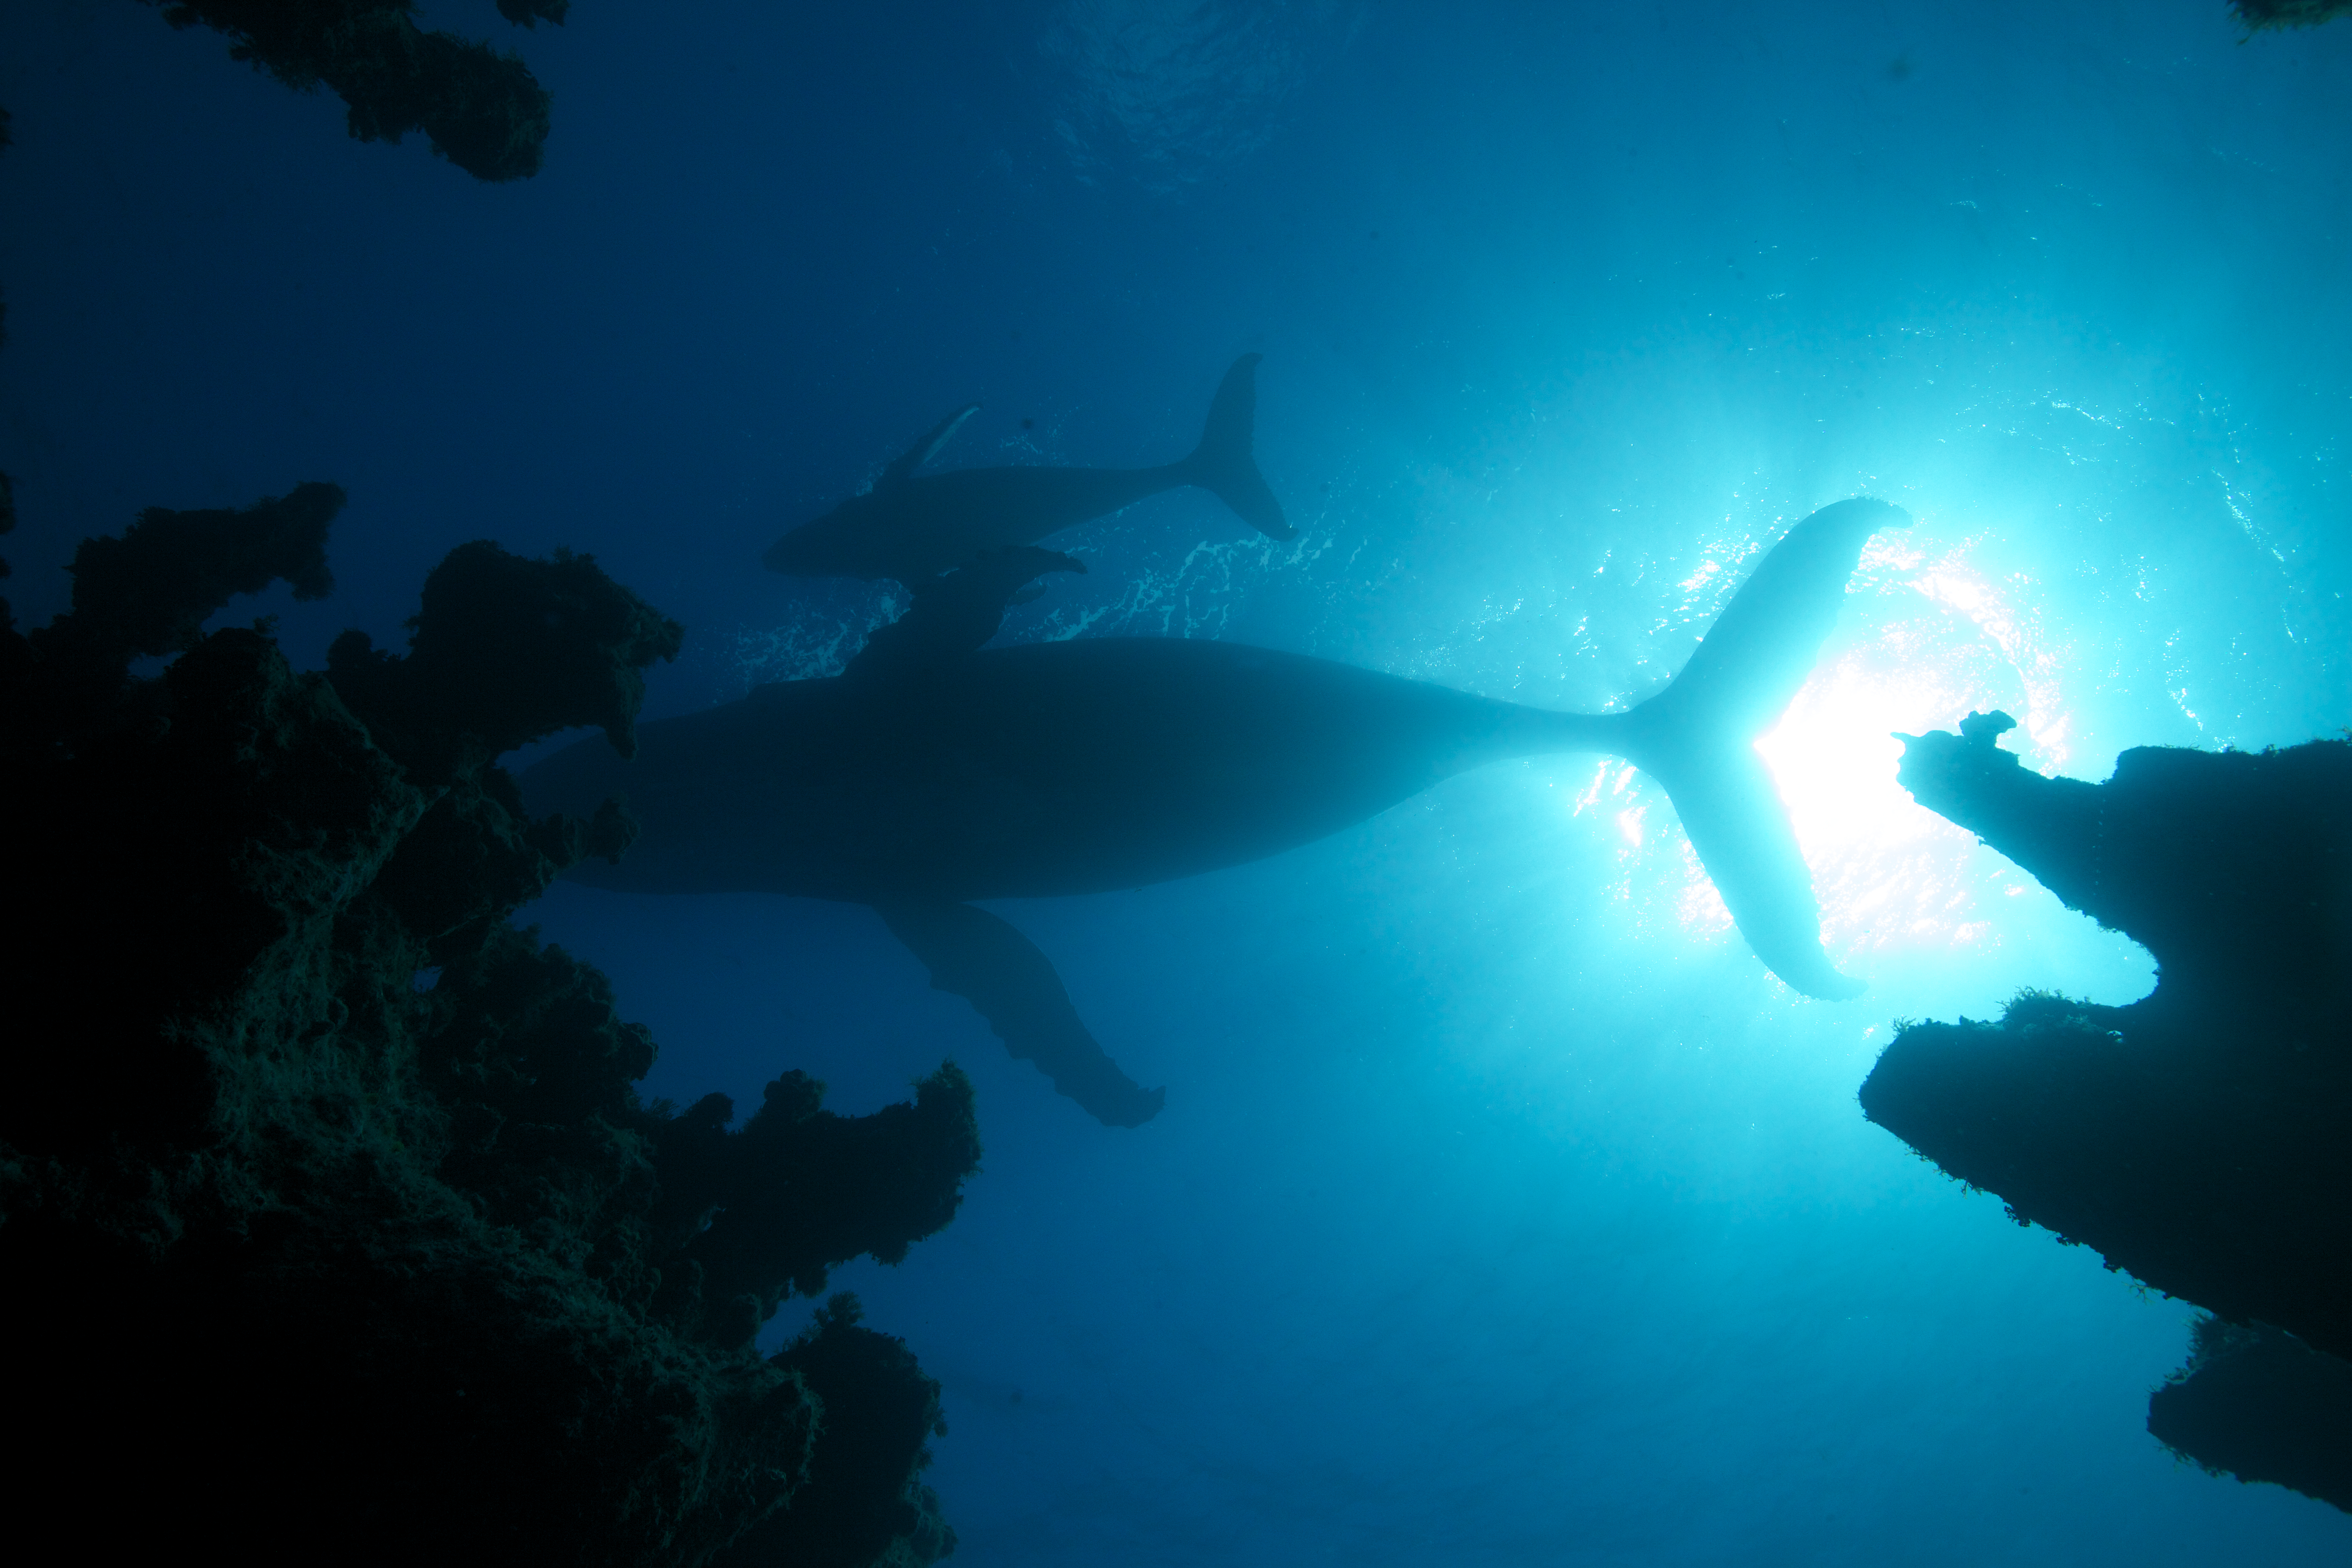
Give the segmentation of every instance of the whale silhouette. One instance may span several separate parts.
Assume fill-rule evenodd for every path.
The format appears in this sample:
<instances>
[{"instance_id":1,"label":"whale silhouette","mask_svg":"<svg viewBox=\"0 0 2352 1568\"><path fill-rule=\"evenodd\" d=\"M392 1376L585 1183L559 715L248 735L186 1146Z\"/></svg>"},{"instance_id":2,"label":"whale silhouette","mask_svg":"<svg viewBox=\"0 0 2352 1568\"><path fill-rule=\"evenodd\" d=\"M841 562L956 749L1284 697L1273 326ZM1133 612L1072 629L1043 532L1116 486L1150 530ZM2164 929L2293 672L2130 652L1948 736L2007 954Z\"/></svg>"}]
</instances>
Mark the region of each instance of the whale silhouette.
<instances>
[{"instance_id":1,"label":"whale silhouette","mask_svg":"<svg viewBox=\"0 0 2352 1568\"><path fill-rule=\"evenodd\" d=\"M1279 541L1297 536L1253 459L1255 376L1260 354L1237 358L1221 381L1196 449L1176 463L1139 469L1026 467L972 468L931 475L919 473L980 405L971 405L949 416L887 468L871 489L783 536L762 558L768 568L789 574L895 580L911 585L956 568L983 550L1031 542L1165 490L1192 485L1209 489L1254 528Z\"/></svg>"},{"instance_id":2,"label":"whale silhouette","mask_svg":"<svg viewBox=\"0 0 2352 1568\"><path fill-rule=\"evenodd\" d=\"M1282 852L1371 816L1451 775L1502 758L1587 751L1623 756L1664 785L1704 865L1756 955L1799 993L1829 999L1860 993L1821 948L1819 908L1785 813L1754 746L1807 679L1867 536L1909 517L1886 502L1853 499L1801 521L1762 559L1671 684L1625 713L1551 712L1303 656L1211 640L1101 638L986 648L1014 591L1045 571L1084 571L1078 562L1032 547L990 553L919 590L906 616L877 632L843 676L761 686L738 702L639 726L634 762L591 740L544 759L521 779L533 808L583 811L622 795L642 832L617 865L592 860L566 874L602 888L665 894L759 890L868 904L928 966L935 987L967 997L1009 1047L1106 1123L1135 1126L1158 1111L1164 1091L1139 1087L1106 1055L1078 1018L1048 960L1013 927L969 900L1092 894L1192 875Z\"/></svg>"}]
</instances>

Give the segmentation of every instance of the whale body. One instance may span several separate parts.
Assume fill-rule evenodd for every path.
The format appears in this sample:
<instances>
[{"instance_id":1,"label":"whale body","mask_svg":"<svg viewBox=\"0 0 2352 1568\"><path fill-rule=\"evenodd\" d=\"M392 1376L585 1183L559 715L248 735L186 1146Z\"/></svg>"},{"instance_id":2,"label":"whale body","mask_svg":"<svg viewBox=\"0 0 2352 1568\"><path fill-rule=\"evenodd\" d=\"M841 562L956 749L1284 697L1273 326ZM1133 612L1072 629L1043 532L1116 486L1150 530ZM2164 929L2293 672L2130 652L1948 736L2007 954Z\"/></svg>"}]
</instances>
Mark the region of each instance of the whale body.
<instances>
[{"instance_id":1,"label":"whale body","mask_svg":"<svg viewBox=\"0 0 2352 1568\"><path fill-rule=\"evenodd\" d=\"M871 489L785 535L762 556L768 568L789 574L895 580L911 585L958 567L985 549L1027 543L1168 489L1199 485L1219 495L1238 515L1272 539L1296 537L1253 457L1256 353L1237 358L1222 380L1194 452L1171 464L1132 470L1037 466L971 468L929 475L919 473L979 405L973 404L950 416L889 466Z\"/></svg>"},{"instance_id":2,"label":"whale body","mask_svg":"<svg viewBox=\"0 0 2352 1568\"><path fill-rule=\"evenodd\" d=\"M1674 682L1630 711L1601 715L1553 712L1303 656L1206 640L1108 638L984 648L1010 589L1061 558L1031 550L991 582L978 566L966 575L989 613L978 621L920 595L908 617L880 633L844 676L762 686L737 702L638 726L636 759L624 763L601 741L583 742L538 763L521 780L534 809L583 810L623 795L641 834L619 863L586 862L566 874L596 886L648 895L761 891L871 904L930 968L934 985L968 997L1010 1045L1107 1122L1135 1124L1160 1104L1117 1068L1078 1020L1045 956L973 899L1081 895L1138 887L1276 855L1366 819L1458 773L1505 758L1580 751L1622 755L1664 784L1706 869L1755 953L1796 991L1821 998L1858 994L1821 949L1819 906L1774 786L1754 748L1810 673L1865 538L1908 517L1885 502L1855 500L1829 506L1795 526L1752 573Z\"/></svg>"}]
</instances>

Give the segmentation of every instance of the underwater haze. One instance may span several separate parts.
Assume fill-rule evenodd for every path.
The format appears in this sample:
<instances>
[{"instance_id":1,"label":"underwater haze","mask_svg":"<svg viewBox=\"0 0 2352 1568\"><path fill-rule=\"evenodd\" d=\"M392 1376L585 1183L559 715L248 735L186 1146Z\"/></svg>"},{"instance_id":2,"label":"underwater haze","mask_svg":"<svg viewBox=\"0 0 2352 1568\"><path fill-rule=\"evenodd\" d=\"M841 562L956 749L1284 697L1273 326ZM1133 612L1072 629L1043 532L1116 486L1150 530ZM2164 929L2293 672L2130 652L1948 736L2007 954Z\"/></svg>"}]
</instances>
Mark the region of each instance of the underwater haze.
<instances>
[{"instance_id":1,"label":"underwater haze","mask_svg":"<svg viewBox=\"0 0 2352 1568\"><path fill-rule=\"evenodd\" d=\"M71 547L151 506L237 506L312 478L345 485L331 600L248 599L305 668L346 625L396 646L420 576L462 541L583 550L688 630L646 715L692 713L770 681L832 672L903 599L885 585L774 575L761 552L856 490L945 414L981 402L936 465L1167 463L1190 449L1225 366L1259 353L1256 458L1298 537L1263 538L1202 489L1165 493L1053 540L1087 565L1010 616L1003 641L1113 636L1231 638L1563 710L1621 709L1663 685L1765 546L1823 503L1867 493L1916 518L1870 544L1813 679L1763 745L1815 876L1831 956L1871 988L1855 1001L1805 1001L1748 953L1656 785L1617 761L1575 756L1489 765L1313 846L1227 871L1108 896L993 903L1050 955L1096 1037L1167 1106L1138 1130L1099 1126L1002 1044L863 908L757 896L658 898L561 886L526 916L601 968L663 1046L648 1092L749 1105L783 1063L826 1079L835 1110L870 1111L950 1057L975 1079L986 1157L954 1224L905 1258L835 1273L946 1387L931 1480L969 1564L2337 1564L2352 1560L2352 1517L2281 1488L2207 1477L2145 1432L2147 1394L2184 1358L2193 1310L2008 1217L1861 1118L1854 1093L1899 1017L1986 1017L2025 985L2121 1005L2148 992L2153 962L1897 788L1893 739L2000 707L2028 766L2096 780L2135 745L2284 746L2352 721L2352 22L2245 38L2221 0L1589 4L1093 0L840 5L581 0L562 28L509 29L489 0L436 0L420 20L521 50L556 102L542 174L491 186L407 145L350 142L331 94L298 95L135 4L16 0L0 12L0 88L16 142L0 161L0 456L22 511L8 595L25 623L65 607Z\"/></svg>"}]
</instances>

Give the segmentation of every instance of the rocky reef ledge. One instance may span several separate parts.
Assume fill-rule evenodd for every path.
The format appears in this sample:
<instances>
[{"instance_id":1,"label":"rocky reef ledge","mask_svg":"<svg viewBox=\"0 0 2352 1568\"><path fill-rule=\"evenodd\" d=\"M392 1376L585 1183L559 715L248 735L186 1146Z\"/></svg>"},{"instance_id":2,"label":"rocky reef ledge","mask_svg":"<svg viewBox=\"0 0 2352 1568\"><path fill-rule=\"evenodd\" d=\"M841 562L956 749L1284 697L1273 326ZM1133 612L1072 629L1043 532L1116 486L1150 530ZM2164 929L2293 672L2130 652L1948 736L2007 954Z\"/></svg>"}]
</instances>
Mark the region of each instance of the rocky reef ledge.
<instances>
[{"instance_id":1,"label":"rocky reef ledge","mask_svg":"<svg viewBox=\"0 0 2352 1568\"><path fill-rule=\"evenodd\" d=\"M2158 962L2154 993L2122 1008L2024 992L1996 1022L1903 1023L1860 1092L1864 1113L1962 1182L2000 1195L2019 1224L2040 1224L2157 1289L2210 1310L2189 1364L2154 1396L2150 1429L2187 1458L2250 1480L2275 1480L2351 1510L2352 1503L2352 743L2329 740L2261 753L2147 748L2125 752L2105 784L2035 775L1996 743L2012 720L1972 713L1958 732L1907 737L1899 779L1923 805L1977 834L2076 909L2142 942Z\"/></svg>"},{"instance_id":2,"label":"rocky reef ledge","mask_svg":"<svg viewBox=\"0 0 2352 1568\"><path fill-rule=\"evenodd\" d=\"M324 85L345 101L348 132L355 140L399 142L406 133L423 131L436 153L481 181L497 182L530 177L541 168L552 100L520 59L481 42L416 26L415 0L147 0L175 30L205 26L229 37L231 56L302 92ZM499 10L509 21L529 28L541 19L562 24L570 0L499 0Z\"/></svg>"},{"instance_id":3,"label":"rocky reef ledge","mask_svg":"<svg viewBox=\"0 0 2352 1568\"><path fill-rule=\"evenodd\" d=\"M220 1548L250 1561L919 1564L953 1546L919 1474L940 1423L937 1384L842 1295L781 1355L760 1356L752 1337L789 1294L822 1292L831 1266L865 1253L890 1262L950 1221L980 1154L969 1081L947 1063L903 1103L852 1119L822 1109L823 1085L786 1071L740 1129L717 1094L682 1110L636 1095L656 1049L645 1028L620 1019L603 975L509 919L582 855L625 853L633 829L618 802L587 820L527 817L499 754L565 727L597 725L626 753L646 666L677 651L681 631L580 555L526 561L483 542L457 549L428 577L405 654L347 633L322 674L292 671L264 625L202 632L229 598L284 579L304 598L331 590L323 544L342 492L309 483L239 511L148 511L120 538L86 541L75 559L73 611L28 634L0 629L0 738L11 783L10 1073L0 1103L0 1246L16 1449L6 1489L19 1517L47 1517L91 1556Z\"/></svg>"}]
</instances>

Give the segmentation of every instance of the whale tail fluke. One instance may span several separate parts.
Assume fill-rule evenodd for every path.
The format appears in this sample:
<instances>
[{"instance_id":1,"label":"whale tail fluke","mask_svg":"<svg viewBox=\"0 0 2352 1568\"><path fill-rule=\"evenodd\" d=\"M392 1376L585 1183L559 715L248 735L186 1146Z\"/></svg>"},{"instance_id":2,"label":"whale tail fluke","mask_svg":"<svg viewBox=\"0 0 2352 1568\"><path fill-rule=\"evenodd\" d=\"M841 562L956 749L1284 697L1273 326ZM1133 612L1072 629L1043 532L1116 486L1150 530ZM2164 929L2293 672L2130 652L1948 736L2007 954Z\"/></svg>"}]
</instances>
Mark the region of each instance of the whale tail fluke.
<instances>
[{"instance_id":1,"label":"whale tail fluke","mask_svg":"<svg viewBox=\"0 0 2352 1568\"><path fill-rule=\"evenodd\" d=\"M1741 586L1686 665L1665 689L1623 716L1622 752L1665 787L1698 857L1753 951L1780 978L1802 994L1831 1001L1858 995L1866 986L1839 973L1820 944L1820 909L1786 812L1754 742L1774 724L1805 681L1832 626L1864 543L1879 528L1907 524L1908 513L1881 500L1850 500L1822 509L1795 525Z\"/></svg>"},{"instance_id":2,"label":"whale tail fluke","mask_svg":"<svg viewBox=\"0 0 2352 1568\"><path fill-rule=\"evenodd\" d=\"M1667 766L1642 763L1665 787L1695 850L1755 955L1794 991L1818 1000L1844 1000L1863 994L1867 985L1839 972L1821 944L1821 913L1807 868L1769 771L1750 746L1735 746L1706 758L1682 759Z\"/></svg>"},{"instance_id":3,"label":"whale tail fluke","mask_svg":"<svg viewBox=\"0 0 2352 1568\"><path fill-rule=\"evenodd\" d=\"M1297 530L1286 521L1279 504L1254 459L1255 375L1261 355L1251 353L1240 356L1228 370L1214 395L1199 445L1182 465L1193 482L1216 493L1238 516L1265 535L1280 541L1296 537Z\"/></svg>"}]
</instances>

